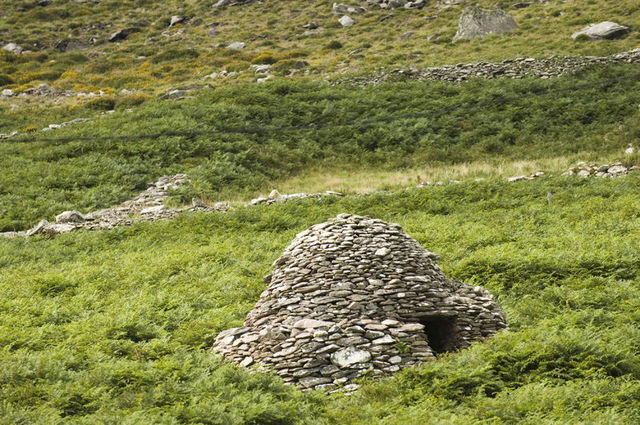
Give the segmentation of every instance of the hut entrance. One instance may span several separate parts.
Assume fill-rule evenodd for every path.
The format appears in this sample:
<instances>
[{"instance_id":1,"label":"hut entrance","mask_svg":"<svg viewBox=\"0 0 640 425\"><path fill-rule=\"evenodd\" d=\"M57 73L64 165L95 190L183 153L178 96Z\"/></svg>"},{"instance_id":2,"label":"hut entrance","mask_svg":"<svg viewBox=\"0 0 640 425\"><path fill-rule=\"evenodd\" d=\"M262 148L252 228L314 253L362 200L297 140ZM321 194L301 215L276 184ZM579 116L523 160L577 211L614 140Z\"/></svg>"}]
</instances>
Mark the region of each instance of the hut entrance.
<instances>
[{"instance_id":1,"label":"hut entrance","mask_svg":"<svg viewBox=\"0 0 640 425\"><path fill-rule=\"evenodd\" d=\"M438 354L456 350L458 347L458 332L455 316L428 316L426 317L422 317L419 322L425 326L424 331L427 336L427 341L434 354Z\"/></svg>"}]
</instances>

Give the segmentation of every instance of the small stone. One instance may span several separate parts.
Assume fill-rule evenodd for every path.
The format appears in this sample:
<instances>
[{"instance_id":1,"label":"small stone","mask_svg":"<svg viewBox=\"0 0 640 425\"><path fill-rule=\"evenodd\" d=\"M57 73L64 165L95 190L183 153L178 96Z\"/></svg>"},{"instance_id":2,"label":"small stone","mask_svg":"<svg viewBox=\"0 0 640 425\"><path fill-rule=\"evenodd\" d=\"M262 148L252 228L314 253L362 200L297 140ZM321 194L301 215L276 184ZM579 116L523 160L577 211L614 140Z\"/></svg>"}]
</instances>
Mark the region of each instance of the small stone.
<instances>
[{"instance_id":1,"label":"small stone","mask_svg":"<svg viewBox=\"0 0 640 425\"><path fill-rule=\"evenodd\" d=\"M396 342L396 340L392 337L389 335L385 335L384 337L376 339L371 342L374 344L391 344Z\"/></svg>"},{"instance_id":2,"label":"small stone","mask_svg":"<svg viewBox=\"0 0 640 425\"><path fill-rule=\"evenodd\" d=\"M403 359L399 356L391 356L393 357L389 358L389 362L392 364L400 364L402 360Z\"/></svg>"},{"instance_id":3,"label":"small stone","mask_svg":"<svg viewBox=\"0 0 640 425\"><path fill-rule=\"evenodd\" d=\"M247 367L251 365L254 361L252 357L251 356L247 356L238 364L243 367Z\"/></svg>"},{"instance_id":4,"label":"small stone","mask_svg":"<svg viewBox=\"0 0 640 425\"><path fill-rule=\"evenodd\" d=\"M181 15L175 15L171 17L170 22L170 27L179 23L181 23L185 21L186 19L186 17Z\"/></svg>"},{"instance_id":5,"label":"small stone","mask_svg":"<svg viewBox=\"0 0 640 425\"><path fill-rule=\"evenodd\" d=\"M226 46L228 49L235 50L240 50L245 48L246 47L246 43L242 42L233 42Z\"/></svg>"},{"instance_id":6,"label":"small stone","mask_svg":"<svg viewBox=\"0 0 640 425\"><path fill-rule=\"evenodd\" d=\"M166 210L168 208L164 205L159 205L157 206L147 207L141 211L141 214L157 214Z\"/></svg>"},{"instance_id":7,"label":"small stone","mask_svg":"<svg viewBox=\"0 0 640 425\"><path fill-rule=\"evenodd\" d=\"M391 253L390 249L386 248L381 248L377 250L376 250L374 255L381 257L385 257Z\"/></svg>"},{"instance_id":8,"label":"small stone","mask_svg":"<svg viewBox=\"0 0 640 425\"><path fill-rule=\"evenodd\" d=\"M355 21L350 17L346 15L344 16L343 16L338 20L340 24L344 27L349 27L354 25L355 23Z\"/></svg>"},{"instance_id":9,"label":"small stone","mask_svg":"<svg viewBox=\"0 0 640 425\"><path fill-rule=\"evenodd\" d=\"M357 363L363 363L369 361L371 358L371 352L364 350L360 350L354 347L349 347L344 349L343 349L336 352L331 355L331 360L334 365L338 367L343 368L348 367Z\"/></svg>"},{"instance_id":10,"label":"small stone","mask_svg":"<svg viewBox=\"0 0 640 425\"><path fill-rule=\"evenodd\" d=\"M23 53L24 49L20 46L15 43L7 43L9 44L5 44L2 48L3 50L14 54L19 54Z\"/></svg>"},{"instance_id":11,"label":"small stone","mask_svg":"<svg viewBox=\"0 0 640 425\"><path fill-rule=\"evenodd\" d=\"M404 332L414 332L424 330L425 326L419 323L409 323L402 325L399 329L399 331Z\"/></svg>"}]
</instances>

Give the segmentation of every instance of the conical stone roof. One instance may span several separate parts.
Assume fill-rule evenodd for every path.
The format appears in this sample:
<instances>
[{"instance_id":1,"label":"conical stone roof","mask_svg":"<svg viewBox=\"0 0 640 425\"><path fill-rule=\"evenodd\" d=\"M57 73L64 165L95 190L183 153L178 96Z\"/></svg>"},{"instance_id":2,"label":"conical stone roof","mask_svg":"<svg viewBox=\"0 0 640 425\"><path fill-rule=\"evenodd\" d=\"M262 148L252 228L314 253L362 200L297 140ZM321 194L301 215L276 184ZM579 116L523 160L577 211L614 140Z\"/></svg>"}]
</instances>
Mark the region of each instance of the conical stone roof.
<instances>
[{"instance_id":1,"label":"conical stone roof","mask_svg":"<svg viewBox=\"0 0 640 425\"><path fill-rule=\"evenodd\" d=\"M485 289L448 280L435 262L438 256L425 250L398 225L356 215L340 214L336 218L314 226L298 235L275 262L272 274L264 278L269 285L243 323L244 327L223 331L216 339L213 350L228 360L246 366L257 364L280 375L287 383L298 383L307 388L353 388L351 381L363 375L384 376L410 365L433 358L439 353L464 348L472 342L492 335L506 326L504 313Z\"/></svg>"}]
</instances>

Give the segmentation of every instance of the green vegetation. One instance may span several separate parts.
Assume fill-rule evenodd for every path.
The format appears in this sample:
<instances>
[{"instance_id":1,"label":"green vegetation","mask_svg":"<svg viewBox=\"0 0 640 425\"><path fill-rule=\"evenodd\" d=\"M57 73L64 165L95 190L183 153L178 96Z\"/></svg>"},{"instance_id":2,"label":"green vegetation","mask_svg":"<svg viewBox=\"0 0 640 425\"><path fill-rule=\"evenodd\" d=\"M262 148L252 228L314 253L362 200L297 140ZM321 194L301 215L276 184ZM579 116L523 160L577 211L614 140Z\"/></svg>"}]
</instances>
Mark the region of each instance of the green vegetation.
<instances>
[{"instance_id":1,"label":"green vegetation","mask_svg":"<svg viewBox=\"0 0 640 425\"><path fill-rule=\"evenodd\" d=\"M573 86L634 73L633 65L592 70L575 76L549 81L535 79L474 81L457 86L434 82L401 82L366 88L334 87L319 83L286 81L267 85L245 85L212 90L196 98L177 102L151 101L129 113L116 104L116 112L89 123L74 125L33 137L113 137L179 131L209 131L232 128L273 128L317 124L331 124L312 131L280 131L271 133L194 135L190 137L164 137L144 139L52 142L29 142L31 135L21 136L25 142L0 143L0 163L5 177L0 182L0 230L20 230L67 209L93 210L123 202L161 174L185 172L191 175L195 184L176 193L175 202L188 202L194 196L215 200L250 195L267 190L273 181L304 175L310 166L336 170L372 167L394 170L421 165L447 165L483 159L535 159L582 152L620 152L628 143L640 139L640 124L637 118L640 93L638 79L621 80L609 86L559 91ZM5 120L23 128L35 121L40 129L49 117L38 117L36 108L32 114L8 113ZM542 89L552 89L550 94L474 108L465 106L507 97L524 97ZM96 113L87 108L109 109L114 99L103 97L72 113ZM333 126L342 122L370 120L368 125ZM415 118L387 121L388 116L415 116Z\"/></svg>"},{"instance_id":2,"label":"green vegetation","mask_svg":"<svg viewBox=\"0 0 640 425\"><path fill-rule=\"evenodd\" d=\"M225 214L189 214L174 220L100 232L79 232L50 239L0 240L0 416L3 423L148 423L285 424L550 423L634 424L640 420L639 267L640 202L637 195L638 175L613 180L557 178L515 183L496 180L426 188L396 194L290 203L271 207L241 208ZM271 263L297 232L342 212L364 214L399 223L426 248L442 254L441 265L449 276L489 288L505 309L512 329L472 348L408 370L381 382L364 381L364 386L353 396L302 393L295 387L285 387L277 377L223 364L208 351L218 331L239 325L265 286L260 278L269 272ZM546 192L553 193L553 204L547 204Z\"/></svg>"}]
</instances>

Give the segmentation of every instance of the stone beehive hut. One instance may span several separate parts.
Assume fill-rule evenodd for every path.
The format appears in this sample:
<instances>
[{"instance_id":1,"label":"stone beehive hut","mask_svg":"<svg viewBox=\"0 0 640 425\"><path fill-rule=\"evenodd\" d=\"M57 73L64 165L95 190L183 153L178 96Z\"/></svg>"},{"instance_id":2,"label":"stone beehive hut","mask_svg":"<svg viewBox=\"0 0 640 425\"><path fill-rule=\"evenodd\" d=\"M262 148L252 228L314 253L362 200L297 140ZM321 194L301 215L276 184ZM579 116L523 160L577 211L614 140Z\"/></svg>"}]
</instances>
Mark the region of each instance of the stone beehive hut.
<instances>
[{"instance_id":1,"label":"stone beehive hut","mask_svg":"<svg viewBox=\"0 0 640 425\"><path fill-rule=\"evenodd\" d=\"M213 351L232 361L244 366L257 364L278 374L288 383L298 383L307 388L335 388L341 385L353 388L352 380L366 373L373 376L389 375L403 367L434 358L437 354L467 347L472 342L489 336L506 327L504 313L485 289L448 280L435 262L437 256L421 247L418 242L403 232L400 226L361 216L341 214L334 219L314 226L298 235L275 262L273 273L264 279L270 284L245 320L243 327L223 331L216 339Z\"/></svg>"}]
</instances>

